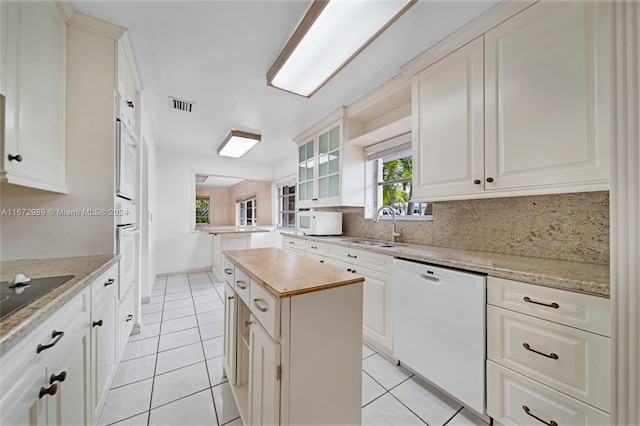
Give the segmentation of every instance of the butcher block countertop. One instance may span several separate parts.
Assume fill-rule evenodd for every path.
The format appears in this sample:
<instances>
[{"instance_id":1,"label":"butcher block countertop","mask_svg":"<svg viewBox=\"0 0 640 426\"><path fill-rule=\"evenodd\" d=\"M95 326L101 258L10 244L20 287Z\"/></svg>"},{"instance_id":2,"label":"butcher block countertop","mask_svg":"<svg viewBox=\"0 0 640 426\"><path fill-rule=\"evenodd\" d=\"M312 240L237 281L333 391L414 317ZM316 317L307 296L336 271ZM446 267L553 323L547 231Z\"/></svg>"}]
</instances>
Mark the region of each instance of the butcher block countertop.
<instances>
[{"instance_id":1,"label":"butcher block countertop","mask_svg":"<svg viewBox=\"0 0 640 426\"><path fill-rule=\"evenodd\" d=\"M282 298L363 282L365 278L318 262L275 248L261 248L257 249L233 250L223 252L234 264L242 269L267 290L276 297Z\"/></svg>"}]
</instances>

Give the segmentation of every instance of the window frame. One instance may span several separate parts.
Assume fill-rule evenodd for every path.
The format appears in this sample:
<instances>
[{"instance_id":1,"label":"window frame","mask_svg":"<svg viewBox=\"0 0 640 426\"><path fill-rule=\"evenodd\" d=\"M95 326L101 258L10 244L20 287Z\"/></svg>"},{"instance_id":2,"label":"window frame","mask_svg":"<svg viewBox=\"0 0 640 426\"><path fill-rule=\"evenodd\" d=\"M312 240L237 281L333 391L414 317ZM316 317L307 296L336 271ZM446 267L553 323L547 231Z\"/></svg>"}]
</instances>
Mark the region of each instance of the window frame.
<instances>
[{"instance_id":1,"label":"window frame","mask_svg":"<svg viewBox=\"0 0 640 426\"><path fill-rule=\"evenodd\" d=\"M194 225L196 226L211 225L211 197L206 195L196 195L195 201L196 203L195 210ZM206 222L198 222L199 215L197 211L203 209L197 207L198 200L206 200L208 205L207 209L207 213Z\"/></svg>"},{"instance_id":2,"label":"window frame","mask_svg":"<svg viewBox=\"0 0 640 426\"><path fill-rule=\"evenodd\" d=\"M257 199L254 194L253 196L240 200L236 202L236 220L237 226L258 226L257 219ZM251 223L246 223L248 219L246 213L243 219L241 213L243 210L243 204L245 213L249 210L247 204L251 202L251 208L252 214ZM245 223L242 223L244 218Z\"/></svg>"},{"instance_id":3,"label":"window frame","mask_svg":"<svg viewBox=\"0 0 640 426\"><path fill-rule=\"evenodd\" d=\"M295 229L297 225L297 203L296 180L278 183L276 186L276 223L276 227L280 229ZM290 223L291 226L283 226L283 219L285 214L293 214L293 223ZM285 204L285 197L289 200L293 197L293 210L284 210L283 207ZM293 192L288 192L287 194L283 194L283 188L293 188ZM285 205L289 206L288 201Z\"/></svg>"}]
</instances>

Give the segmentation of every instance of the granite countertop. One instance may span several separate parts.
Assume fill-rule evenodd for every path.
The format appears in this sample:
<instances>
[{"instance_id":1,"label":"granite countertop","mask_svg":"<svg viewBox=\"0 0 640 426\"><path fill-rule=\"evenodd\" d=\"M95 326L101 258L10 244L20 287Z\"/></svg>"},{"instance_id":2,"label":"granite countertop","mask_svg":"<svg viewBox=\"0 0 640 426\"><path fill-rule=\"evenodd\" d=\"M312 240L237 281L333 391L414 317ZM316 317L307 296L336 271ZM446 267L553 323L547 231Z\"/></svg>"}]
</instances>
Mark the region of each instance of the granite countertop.
<instances>
[{"instance_id":1,"label":"granite countertop","mask_svg":"<svg viewBox=\"0 0 640 426\"><path fill-rule=\"evenodd\" d=\"M29 259L0 262L0 281L12 281L16 273L22 273L31 278L39 278L66 275L74 275L74 277L48 293L0 320L0 355L4 354L29 333L34 330L47 319L64 304L84 289L119 260L120 255L98 255L90 256L44 259Z\"/></svg>"},{"instance_id":2,"label":"granite countertop","mask_svg":"<svg viewBox=\"0 0 640 426\"><path fill-rule=\"evenodd\" d=\"M333 243L362 250L380 253L400 258L483 273L492 276L573 291L587 293L608 298L610 293L610 271L607 265L556 260L487 252L455 249L424 245L399 243L391 243L395 247L374 247L348 242L355 239L364 240L360 238L344 236L334 237L323 237L305 236L292 232L285 234L291 237L329 243Z\"/></svg>"},{"instance_id":3,"label":"granite countertop","mask_svg":"<svg viewBox=\"0 0 640 426\"><path fill-rule=\"evenodd\" d=\"M207 227L197 228L197 230L211 234L215 235L220 234L245 233L266 232L270 232L272 229L264 227L242 226L209 226Z\"/></svg>"},{"instance_id":4,"label":"granite countertop","mask_svg":"<svg viewBox=\"0 0 640 426\"><path fill-rule=\"evenodd\" d=\"M283 298L362 282L365 278L330 266L275 248L258 248L242 250L230 250L223 252L231 261L250 275L253 279L257 281L268 291L276 297Z\"/></svg>"}]
</instances>

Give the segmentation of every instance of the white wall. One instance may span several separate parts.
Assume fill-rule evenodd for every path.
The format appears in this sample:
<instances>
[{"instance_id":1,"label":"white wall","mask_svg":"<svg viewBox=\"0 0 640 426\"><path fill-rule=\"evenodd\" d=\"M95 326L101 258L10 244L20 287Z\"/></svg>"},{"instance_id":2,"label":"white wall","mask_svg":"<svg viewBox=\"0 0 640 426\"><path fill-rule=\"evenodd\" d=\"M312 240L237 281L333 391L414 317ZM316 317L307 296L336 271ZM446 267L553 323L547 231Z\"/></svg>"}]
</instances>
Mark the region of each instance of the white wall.
<instances>
[{"instance_id":1,"label":"white wall","mask_svg":"<svg viewBox=\"0 0 640 426\"><path fill-rule=\"evenodd\" d=\"M113 89L115 85L115 40L70 26L67 36L66 182L69 194L60 194L2 183L0 202L5 209L39 209L52 210L113 209L115 188L115 137ZM24 259L113 254L115 247L115 222L113 216L66 216L48 212L46 216L4 216L0 222L2 260Z\"/></svg>"},{"instance_id":2,"label":"white wall","mask_svg":"<svg viewBox=\"0 0 640 426\"><path fill-rule=\"evenodd\" d=\"M204 232L194 231L192 223L195 193L194 174L198 173L261 180L273 180L274 166L245 161L241 159L233 159L157 149L156 189L157 203L154 215L156 242L156 274L180 272L212 268L212 236Z\"/></svg>"}]
</instances>

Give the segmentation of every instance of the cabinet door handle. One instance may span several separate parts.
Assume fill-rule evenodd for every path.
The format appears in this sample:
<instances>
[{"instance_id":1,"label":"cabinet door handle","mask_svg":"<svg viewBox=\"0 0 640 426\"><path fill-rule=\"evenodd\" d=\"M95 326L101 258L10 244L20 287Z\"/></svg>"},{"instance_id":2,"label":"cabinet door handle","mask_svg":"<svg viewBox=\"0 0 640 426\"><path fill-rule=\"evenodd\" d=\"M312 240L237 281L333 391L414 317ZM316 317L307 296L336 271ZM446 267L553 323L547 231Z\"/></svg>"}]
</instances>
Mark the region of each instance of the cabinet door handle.
<instances>
[{"instance_id":1,"label":"cabinet door handle","mask_svg":"<svg viewBox=\"0 0 640 426\"><path fill-rule=\"evenodd\" d=\"M317 251L318 247L316 246L310 246L310 249L316 249Z\"/></svg>"},{"instance_id":2,"label":"cabinet door handle","mask_svg":"<svg viewBox=\"0 0 640 426\"><path fill-rule=\"evenodd\" d=\"M350 271L355 274L357 272L355 271L357 270L353 269Z\"/></svg>"},{"instance_id":3,"label":"cabinet door handle","mask_svg":"<svg viewBox=\"0 0 640 426\"><path fill-rule=\"evenodd\" d=\"M535 353L545 357L557 360L559 358L557 354L553 353L547 354L544 353L531 348L531 346L527 343L523 343L523 347L527 350Z\"/></svg>"},{"instance_id":4,"label":"cabinet door handle","mask_svg":"<svg viewBox=\"0 0 640 426\"><path fill-rule=\"evenodd\" d=\"M133 315L131 314L129 314L126 318L125 322L128 322L132 320L133 319Z\"/></svg>"},{"instance_id":5,"label":"cabinet door handle","mask_svg":"<svg viewBox=\"0 0 640 426\"><path fill-rule=\"evenodd\" d=\"M230 275L232 275L233 271L230 269L228 268L224 270L225 274Z\"/></svg>"},{"instance_id":6,"label":"cabinet door handle","mask_svg":"<svg viewBox=\"0 0 640 426\"><path fill-rule=\"evenodd\" d=\"M51 375L50 380L50 385L54 384L55 381L64 382L66 379L66 375L67 375L66 371L62 371L61 373L57 375L53 374Z\"/></svg>"},{"instance_id":7,"label":"cabinet door handle","mask_svg":"<svg viewBox=\"0 0 640 426\"><path fill-rule=\"evenodd\" d=\"M490 183L494 181L495 180L491 177L487 177L486 180L486 181Z\"/></svg>"},{"instance_id":8,"label":"cabinet door handle","mask_svg":"<svg viewBox=\"0 0 640 426\"><path fill-rule=\"evenodd\" d=\"M253 322L249 320L245 320L244 323L245 328L248 328Z\"/></svg>"},{"instance_id":9,"label":"cabinet door handle","mask_svg":"<svg viewBox=\"0 0 640 426\"><path fill-rule=\"evenodd\" d=\"M353 270L351 268L347 268L347 272L351 272Z\"/></svg>"},{"instance_id":10,"label":"cabinet door handle","mask_svg":"<svg viewBox=\"0 0 640 426\"><path fill-rule=\"evenodd\" d=\"M320 263L324 263L324 260L320 260Z\"/></svg>"},{"instance_id":11,"label":"cabinet door handle","mask_svg":"<svg viewBox=\"0 0 640 426\"><path fill-rule=\"evenodd\" d=\"M527 406L523 405L522 407L525 413L530 416L534 418L544 424L548 426L558 426L558 423L553 420L551 420L548 422L545 421L539 417L538 417L530 412L530 410Z\"/></svg>"},{"instance_id":12,"label":"cabinet door handle","mask_svg":"<svg viewBox=\"0 0 640 426\"><path fill-rule=\"evenodd\" d=\"M240 289L244 290L245 289L247 288L246 281L241 280L237 280L236 283Z\"/></svg>"},{"instance_id":13,"label":"cabinet door handle","mask_svg":"<svg viewBox=\"0 0 640 426\"><path fill-rule=\"evenodd\" d=\"M479 185L481 184L481 180L477 179L473 181L474 184Z\"/></svg>"},{"instance_id":14,"label":"cabinet door handle","mask_svg":"<svg viewBox=\"0 0 640 426\"><path fill-rule=\"evenodd\" d=\"M268 310L268 305L266 306L260 306L259 301L266 302L264 299L254 299L253 301L255 306L259 311L263 312L267 312Z\"/></svg>"},{"instance_id":15,"label":"cabinet door handle","mask_svg":"<svg viewBox=\"0 0 640 426\"><path fill-rule=\"evenodd\" d=\"M318 198L312 198L312 201L318 201Z\"/></svg>"},{"instance_id":16,"label":"cabinet door handle","mask_svg":"<svg viewBox=\"0 0 640 426\"><path fill-rule=\"evenodd\" d=\"M115 281L115 279L111 278L109 279L104 283L104 287L106 287L113 284Z\"/></svg>"},{"instance_id":17,"label":"cabinet door handle","mask_svg":"<svg viewBox=\"0 0 640 426\"><path fill-rule=\"evenodd\" d=\"M230 300L234 299L234 296L228 296L227 299Z\"/></svg>"},{"instance_id":18,"label":"cabinet door handle","mask_svg":"<svg viewBox=\"0 0 640 426\"><path fill-rule=\"evenodd\" d=\"M131 108L134 108L134 103L131 101L127 101L127 106Z\"/></svg>"},{"instance_id":19,"label":"cabinet door handle","mask_svg":"<svg viewBox=\"0 0 640 426\"><path fill-rule=\"evenodd\" d=\"M357 255L355 255L347 254L348 257L356 259L357 257Z\"/></svg>"},{"instance_id":20,"label":"cabinet door handle","mask_svg":"<svg viewBox=\"0 0 640 426\"><path fill-rule=\"evenodd\" d=\"M94 321L92 325L94 327L98 326L102 326L103 325L103 321L102 319L98 321Z\"/></svg>"},{"instance_id":21,"label":"cabinet door handle","mask_svg":"<svg viewBox=\"0 0 640 426\"><path fill-rule=\"evenodd\" d=\"M41 388L39 392L39 398L43 398L46 395L55 395L57 392L57 388L58 388L57 384L53 384L48 387L49 388L41 387Z\"/></svg>"},{"instance_id":22,"label":"cabinet door handle","mask_svg":"<svg viewBox=\"0 0 640 426\"><path fill-rule=\"evenodd\" d=\"M295 242L293 241L289 241L289 244L295 244Z\"/></svg>"},{"instance_id":23,"label":"cabinet door handle","mask_svg":"<svg viewBox=\"0 0 640 426\"><path fill-rule=\"evenodd\" d=\"M22 162L23 161L23 157L19 154L14 156L15 155L8 154L8 160L10 161L14 161L14 160L18 162Z\"/></svg>"},{"instance_id":24,"label":"cabinet door handle","mask_svg":"<svg viewBox=\"0 0 640 426\"><path fill-rule=\"evenodd\" d=\"M60 339L64 336L64 332L62 331L58 331L54 330L52 333L52 338L55 339L51 344L45 345L39 344L37 347L37 353L39 353L56 345Z\"/></svg>"},{"instance_id":25,"label":"cabinet door handle","mask_svg":"<svg viewBox=\"0 0 640 426\"><path fill-rule=\"evenodd\" d=\"M549 307L556 309L560 308L559 307L559 304L554 302L550 304L543 303L541 302L535 301L531 299L527 296L526 295L523 299L525 302L539 305Z\"/></svg>"}]
</instances>

